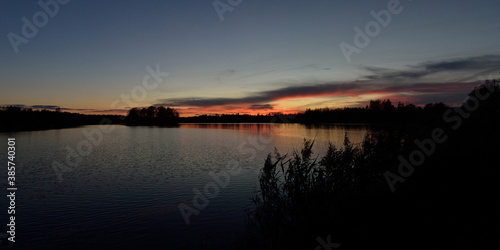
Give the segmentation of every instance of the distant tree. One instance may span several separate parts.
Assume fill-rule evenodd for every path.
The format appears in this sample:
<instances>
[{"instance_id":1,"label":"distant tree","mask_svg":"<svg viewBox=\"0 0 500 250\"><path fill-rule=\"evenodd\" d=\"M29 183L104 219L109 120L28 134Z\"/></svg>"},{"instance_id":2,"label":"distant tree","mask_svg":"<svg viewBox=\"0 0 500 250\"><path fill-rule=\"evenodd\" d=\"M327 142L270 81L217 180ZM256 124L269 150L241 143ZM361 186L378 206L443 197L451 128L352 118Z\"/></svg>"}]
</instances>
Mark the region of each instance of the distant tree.
<instances>
[{"instance_id":1,"label":"distant tree","mask_svg":"<svg viewBox=\"0 0 500 250\"><path fill-rule=\"evenodd\" d=\"M140 113L139 109L135 108L133 108L129 110L126 119L127 124L134 125L138 124L139 122L140 117Z\"/></svg>"},{"instance_id":2,"label":"distant tree","mask_svg":"<svg viewBox=\"0 0 500 250\"><path fill-rule=\"evenodd\" d=\"M382 102L382 110L387 111L394 110L394 106L393 106L391 101L389 100L391 99L388 99Z\"/></svg>"},{"instance_id":3,"label":"distant tree","mask_svg":"<svg viewBox=\"0 0 500 250\"><path fill-rule=\"evenodd\" d=\"M147 112L146 108L142 108L139 112L139 117L144 118L148 117L147 116Z\"/></svg>"},{"instance_id":4,"label":"distant tree","mask_svg":"<svg viewBox=\"0 0 500 250\"><path fill-rule=\"evenodd\" d=\"M381 111L383 109L383 105L381 100L377 99L378 100L371 100L369 105L369 109L372 111Z\"/></svg>"},{"instance_id":5,"label":"distant tree","mask_svg":"<svg viewBox=\"0 0 500 250\"><path fill-rule=\"evenodd\" d=\"M156 107L152 106L148 107L146 112L147 114L147 118L151 119L155 117L156 115Z\"/></svg>"}]
</instances>

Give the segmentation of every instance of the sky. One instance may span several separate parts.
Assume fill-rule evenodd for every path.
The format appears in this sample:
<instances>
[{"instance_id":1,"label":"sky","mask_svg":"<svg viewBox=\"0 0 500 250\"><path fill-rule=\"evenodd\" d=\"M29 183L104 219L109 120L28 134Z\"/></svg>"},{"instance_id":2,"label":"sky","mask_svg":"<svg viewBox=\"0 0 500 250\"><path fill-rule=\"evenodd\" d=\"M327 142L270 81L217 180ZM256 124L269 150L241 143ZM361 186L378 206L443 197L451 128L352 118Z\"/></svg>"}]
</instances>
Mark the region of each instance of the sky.
<instances>
[{"instance_id":1,"label":"sky","mask_svg":"<svg viewBox=\"0 0 500 250\"><path fill-rule=\"evenodd\" d=\"M183 116L222 113L266 114L270 112L299 112L309 108L338 108L364 106L372 99L388 99L392 101L419 104L442 102L451 105L459 105L470 91L484 79L500 77L500 24L498 14L500 4L498 0L467 1L463 0L370 0L349 1L345 0L215 0L187 0L181 1L147 0L98 1L67 0L14 1L0 0L0 105L16 105L24 107L53 109L57 107L67 111L93 114L124 113L132 107L159 105L173 107Z\"/></svg>"}]
</instances>

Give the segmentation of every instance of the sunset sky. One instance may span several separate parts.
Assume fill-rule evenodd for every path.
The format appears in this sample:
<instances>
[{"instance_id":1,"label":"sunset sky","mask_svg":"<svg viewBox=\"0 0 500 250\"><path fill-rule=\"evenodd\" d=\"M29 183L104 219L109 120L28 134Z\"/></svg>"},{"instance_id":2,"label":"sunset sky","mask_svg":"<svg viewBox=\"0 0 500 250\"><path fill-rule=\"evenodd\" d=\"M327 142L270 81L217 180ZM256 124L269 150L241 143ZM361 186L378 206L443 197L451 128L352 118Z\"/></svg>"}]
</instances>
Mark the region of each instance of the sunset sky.
<instances>
[{"instance_id":1,"label":"sunset sky","mask_svg":"<svg viewBox=\"0 0 500 250\"><path fill-rule=\"evenodd\" d=\"M132 106L163 105L173 107L184 116L212 113L244 113L295 112L308 108L365 106L371 99L381 98L418 104L441 101L451 105L461 104L468 92L483 79L500 76L500 24L498 0L467 1L463 0L410 1L380 0L375 1L319 0L310 1L298 0L277 1L249 0L196 0L170 1L160 0L96 1L40 0L48 6L48 11L36 1L2 1L0 5L0 105L15 105L38 108L53 108L58 106L67 111L87 113L124 113ZM355 47L356 26L364 33L367 23L372 34L369 41L358 39L363 45L347 59L341 48L341 42ZM372 15L372 11L388 22L383 25ZM142 83L146 76L149 84L147 90ZM160 75L150 76L150 71L160 71ZM380 13L390 13L390 19Z\"/></svg>"}]
</instances>

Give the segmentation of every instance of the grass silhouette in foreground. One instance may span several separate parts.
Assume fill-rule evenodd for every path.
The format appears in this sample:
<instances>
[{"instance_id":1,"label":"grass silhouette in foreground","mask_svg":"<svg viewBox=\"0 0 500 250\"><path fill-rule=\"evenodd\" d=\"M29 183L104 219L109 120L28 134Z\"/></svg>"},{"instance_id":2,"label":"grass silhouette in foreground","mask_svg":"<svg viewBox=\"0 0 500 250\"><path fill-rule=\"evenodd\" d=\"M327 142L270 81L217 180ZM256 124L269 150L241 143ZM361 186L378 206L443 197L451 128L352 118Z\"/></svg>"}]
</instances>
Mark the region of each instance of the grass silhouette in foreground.
<instances>
[{"instance_id":1,"label":"grass silhouette in foreground","mask_svg":"<svg viewBox=\"0 0 500 250\"><path fill-rule=\"evenodd\" d=\"M313 154L314 141L305 140L302 150L289 156L277 152L268 156L259 176L260 192L253 197L256 208L249 212L246 239L247 249L326 249L318 242L334 243L341 244L339 249L500 249L498 238L500 234L500 207L497 201L500 191L500 173L498 153L500 149L500 90L497 81L488 81L470 93L468 99L461 107L444 111L442 115L410 132L402 133L398 130L377 132L367 136L361 145L352 145L346 136L342 150L331 146L325 156L319 157ZM441 143L434 143L434 150L428 142L426 149L422 149L417 142L427 141L437 128L445 132L440 136L447 139ZM390 184L385 176L388 170L402 178ZM417 150L424 152L422 159L407 160ZM401 158L418 164L409 167L402 163ZM396 188L392 193L390 185Z\"/></svg>"},{"instance_id":2,"label":"grass silhouette in foreground","mask_svg":"<svg viewBox=\"0 0 500 250\"><path fill-rule=\"evenodd\" d=\"M269 154L259 177L260 183L260 195L254 196L253 200L257 208L251 212L251 219L249 223L251 242L260 243L255 245L256 249L281 249L299 249L303 247L313 249L317 237L326 237L332 234L334 243L340 233L339 229L347 228L349 223L344 216L352 211L350 205L377 196L376 192L383 190L386 184L382 179L377 178L385 170L382 166L387 163L387 159L396 158L398 153L401 149L402 138L394 134L390 136L382 133L376 138L372 136L366 136L362 145L354 145L345 136L344 147L340 149L331 144L326 155L321 158L313 154L314 141L305 140L301 152L293 152L292 156L282 155L276 150L274 156Z\"/></svg>"}]
</instances>

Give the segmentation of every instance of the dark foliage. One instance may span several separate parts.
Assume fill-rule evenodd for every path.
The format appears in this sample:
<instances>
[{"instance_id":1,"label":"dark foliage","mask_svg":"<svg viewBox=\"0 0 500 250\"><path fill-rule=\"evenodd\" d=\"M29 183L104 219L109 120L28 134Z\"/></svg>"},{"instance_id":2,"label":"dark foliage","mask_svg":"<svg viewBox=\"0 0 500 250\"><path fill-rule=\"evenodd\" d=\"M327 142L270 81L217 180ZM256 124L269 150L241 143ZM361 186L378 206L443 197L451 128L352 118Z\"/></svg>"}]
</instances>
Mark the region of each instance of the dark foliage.
<instances>
[{"instance_id":1,"label":"dark foliage","mask_svg":"<svg viewBox=\"0 0 500 250\"><path fill-rule=\"evenodd\" d=\"M164 126L173 125L177 125L179 120L179 113L175 110L171 108L167 107L167 108L160 106L161 107L150 106L150 107L141 109L135 108L130 109L127 116L125 120L127 125L133 126L142 125L153 126L151 125Z\"/></svg>"},{"instance_id":2,"label":"dark foliage","mask_svg":"<svg viewBox=\"0 0 500 250\"><path fill-rule=\"evenodd\" d=\"M442 103L428 104L423 107L418 107L412 104L399 103L395 107L389 99L386 100L371 100L369 105L363 108L323 109L306 110L303 114L299 114L294 120L294 122L307 124L322 123L353 123L376 124L419 124L425 121L432 120L437 115L441 115L449 107Z\"/></svg>"},{"instance_id":3,"label":"dark foliage","mask_svg":"<svg viewBox=\"0 0 500 250\"><path fill-rule=\"evenodd\" d=\"M340 249L500 249L498 239L500 232L500 205L496 200L500 193L500 170L497 156L500 151L500 90L497 81L487 82L471 92L466 103L456 109L444 110L410 133L403 134L391 132L368 135L361 145L352 145L346 137L342 150L331 145L326 155L321 158L313 155L312 150L315 141L305 141L301 152L295 152L292 156L282 155L276 150L273 156L269 155L259 177L261 192L253 197L256 208L250 212L247 233L247 243L250 249L315 249L320 245L316 239L320 237L326 241L329 235L332 242L340 243ZM446 141L435 144L434 150L427 150L422 161L414 165L412 170L401 168L400 156L408 160L413 151L425 152L414 140L422 141L431 138L435 129L443 129ZM395 193L391 192L385 176L388 170L404 179L395 184ZM443 109L438 105L426 107L422 109ZM433 148L427 144L427 149Z\"/></svg>"},{"instance_id":4,"label":"dark foliage","mask_svg":"<svg viewBox=\"0 0 500 250\"><path fill-rule=\"evenodd\" d=\"M91 125L103 123L106 124L118 124L122 122L122 117L115 115L85 115L76 113L62 112L59 110L54 111L44 110L23 109L18 107L11 106L8 106L0 108L0 131L6 132L7 131L19 131L34 130L55 129L73 127L85 125Z\"/></svg>"}]
</instances>

